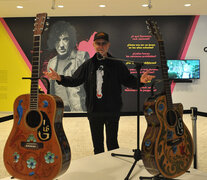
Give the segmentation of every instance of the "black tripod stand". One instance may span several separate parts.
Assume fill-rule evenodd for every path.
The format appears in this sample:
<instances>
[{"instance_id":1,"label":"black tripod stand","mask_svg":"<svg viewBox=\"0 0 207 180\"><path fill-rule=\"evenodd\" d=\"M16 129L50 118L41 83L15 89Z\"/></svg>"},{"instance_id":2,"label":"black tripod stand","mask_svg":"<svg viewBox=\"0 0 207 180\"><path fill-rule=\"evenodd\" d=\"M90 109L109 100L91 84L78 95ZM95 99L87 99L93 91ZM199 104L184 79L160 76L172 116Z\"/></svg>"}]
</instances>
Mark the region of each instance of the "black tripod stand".
<instances>
[{"instance_id":1,"label":"black tripod stand","mask_svg":"<svg viewBox=\"0 0 207 180\"><path fill-rule=\"evenodd\" d=\"M112 156L118 156L134 158L135 161L134 162L130 170L124 180L128 180L137 162L142 158L141 156L141 152L139 147L140 131L139 133L140 127L140 102L139 104L140 100L140 79L141 75L140 74L140 70L143 64L141 63L134 62L134 64L137 66L135 67L137 71L138 84L137 87L137 149L133 149L134 155L127 155L121 154L111 153Z\"/></svg>"}]
</instances>

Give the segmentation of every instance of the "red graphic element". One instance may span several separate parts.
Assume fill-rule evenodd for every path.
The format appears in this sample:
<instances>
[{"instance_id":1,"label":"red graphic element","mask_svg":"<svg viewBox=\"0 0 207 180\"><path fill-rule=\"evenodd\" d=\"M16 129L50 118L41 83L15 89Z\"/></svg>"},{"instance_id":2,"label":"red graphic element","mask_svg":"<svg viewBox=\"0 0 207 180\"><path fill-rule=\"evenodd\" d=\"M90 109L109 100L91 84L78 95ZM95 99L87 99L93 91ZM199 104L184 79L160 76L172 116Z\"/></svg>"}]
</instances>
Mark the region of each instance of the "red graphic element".
<instances>
[{"instance_id":1,"label":"red graphic element","mask_svg":"<svg viewBox=\"0 0 207 180\"><path fill-rule=\"evenodd\" d=\"M180 151L180 152L182 155L186 155L185 148L184 144L183 146L182 144L180 147L179 145Z\"/></svg>"},{"instance_id":2,"label":"red graphic element","mask_svg":"<svg viewBox=\"0 0 207 180\"><path fill-rule=\"evenodd\" d=\"M102 94L97 94L98 99L99 98L102 98Z\"/></svg>"},{"instance_id":3,"label":"red graphic element","mask_svg":"<svg viewBox=\"0 0 207 180\"><path fill-rule=\"evenodd\" d=\"M94 32L90 37L88 41L85 40L80 42L78 46L77 45L77 49L81 51L85 51L88 52L90 57L92 57L95 53L95 51L93 45L93 41L94 37L97 32Z\"/></svg>"}]
</instances>

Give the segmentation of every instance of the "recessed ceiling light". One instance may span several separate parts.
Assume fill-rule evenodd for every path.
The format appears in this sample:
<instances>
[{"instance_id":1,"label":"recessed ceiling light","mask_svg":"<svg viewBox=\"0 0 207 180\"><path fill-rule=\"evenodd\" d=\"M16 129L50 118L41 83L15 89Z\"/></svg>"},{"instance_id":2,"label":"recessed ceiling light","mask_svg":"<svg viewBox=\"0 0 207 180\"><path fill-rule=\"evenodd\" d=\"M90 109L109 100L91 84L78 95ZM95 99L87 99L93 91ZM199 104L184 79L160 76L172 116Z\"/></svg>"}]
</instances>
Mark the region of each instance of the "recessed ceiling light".
<instances>
[{"instance_id":1,"label":"recessed ceiling light","mask_svg":"<svg viewBox=\"0 0 207 180\"><path fill-rule=\"evenodd\" d=\"M143 4L142 7L148 7L148 4Z\"/></svg>"},{"instance_id":2,"label":"recessed ceiling light","mask_svg":"<svg viewBox=\"0 0 207 180\"><path fill-rule=\"evenodd\" d=\"M183 6L188 7L192 6L190 5L192 4L186 4Z\"/></svg>"},{"instance_id":3,"label":"recessed ceiling light","mask_svg":"<svg viewBox=\"0 0 207 180\"><path fill-rule=\"evenodd\" d=\"M59 8L63 8L65 6L61 5L58 5Z\"/></svg>"},{"instance_id":4,"label":"recessed ceiling light","mask_svg":"<svg viewBox=\"0 0 207 180\"><path fill-rule=\"evenodd\" d=\"M103 7L102 8L106 7L106 5L99 5L99 7Z\"/></svg>"},{"instance_id":5,"label":"recessed ceiling light","mask_svg":"<svg viewBox=\"0 0 207 180\"><path fill-rule=\"evenodd\" d=\"M16 6L16 8L20 8L19 9L23 8L23 6Z\"/></svg>"}]
</instances>

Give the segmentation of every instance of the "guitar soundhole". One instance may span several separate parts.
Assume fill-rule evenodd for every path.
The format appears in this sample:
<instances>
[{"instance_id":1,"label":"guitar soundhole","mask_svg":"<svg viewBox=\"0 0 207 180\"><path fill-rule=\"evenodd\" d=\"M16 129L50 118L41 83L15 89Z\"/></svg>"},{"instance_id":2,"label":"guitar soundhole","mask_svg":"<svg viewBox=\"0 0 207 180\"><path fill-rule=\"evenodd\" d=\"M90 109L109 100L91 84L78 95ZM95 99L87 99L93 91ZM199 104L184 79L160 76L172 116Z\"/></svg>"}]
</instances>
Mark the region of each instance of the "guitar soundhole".
<instances>
[{"instance_id":1,"label":"guitar soundhole","mask_svg":"<svg viewBox=\"0 0 207 180\"><path fill-rule=\"evenodd\" d=\"M32 128L34 128L38 127L41 121L41 114L40 116L39 112L35 111L31 111L27 114L26 121L27 125Z\"/></svg>"},{"instance_id":2,"label":"guitar soundhole","mask_svg":"<svg viewBox=\"0 0 207 180\"><path fill-rule=\"evenodd\" d=\"M177 116L176 115L174 111L170 110L167 112L167 121L170 126L174 126L176 123Z\"/></svg>"}]
</instances>

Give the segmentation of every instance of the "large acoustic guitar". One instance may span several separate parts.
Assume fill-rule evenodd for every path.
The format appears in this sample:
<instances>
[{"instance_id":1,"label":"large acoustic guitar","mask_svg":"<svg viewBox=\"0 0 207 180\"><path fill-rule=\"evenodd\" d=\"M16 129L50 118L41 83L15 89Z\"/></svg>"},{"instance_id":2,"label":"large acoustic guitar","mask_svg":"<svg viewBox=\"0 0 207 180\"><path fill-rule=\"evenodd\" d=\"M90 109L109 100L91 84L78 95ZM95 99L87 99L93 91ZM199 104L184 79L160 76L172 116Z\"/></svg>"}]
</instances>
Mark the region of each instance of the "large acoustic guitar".
<instances>
[{"instance_id":1,"label":"large acoustic guitar","mask_svg":"<svg viewBox=\"0 0 207 180\"><path fill-rule=\"evenodd\" d=\"M191 165L193 157L193 141L190 133L183 121L183 107L181 103L173 104L172 101L170 85L168 77L168 69L166 61L164 47L164 43L158 29L157 25L153 21L147 20L148 28L153 36L154 35L158 42L161 62L162 74L164 85L164 90L163 94L158 95L148 98L144 105L144 114L147 121L148 126L143 139L142 146L142 158L145 168L153 175L161 175L167 178L174 178L183 174L188 170Z\"/></svg>"},{"instance_id":2,"label":"large acoustic guitar","mask_svg":"<svg viewBox=\"0 0 207 180\"><path fill-rule=\"evenodd\" d=\"M31 93L29 94L21 95L17 97L14 103L14 124L5 146L4 153L4 163L7 170L13 177L26 180L51 180L63 173L68 169L71 158L71 154L69 145L63 129L62 123L63 109L64 107L63 102L59 97L45 94L39 94L39 87L38 83L39 79L40 63L40 55L41 35L44 28L47 14L43 13L41 14L37 14L34 26L33 49L32 66L31 89Z\"/></svg>"}]
</instances>

